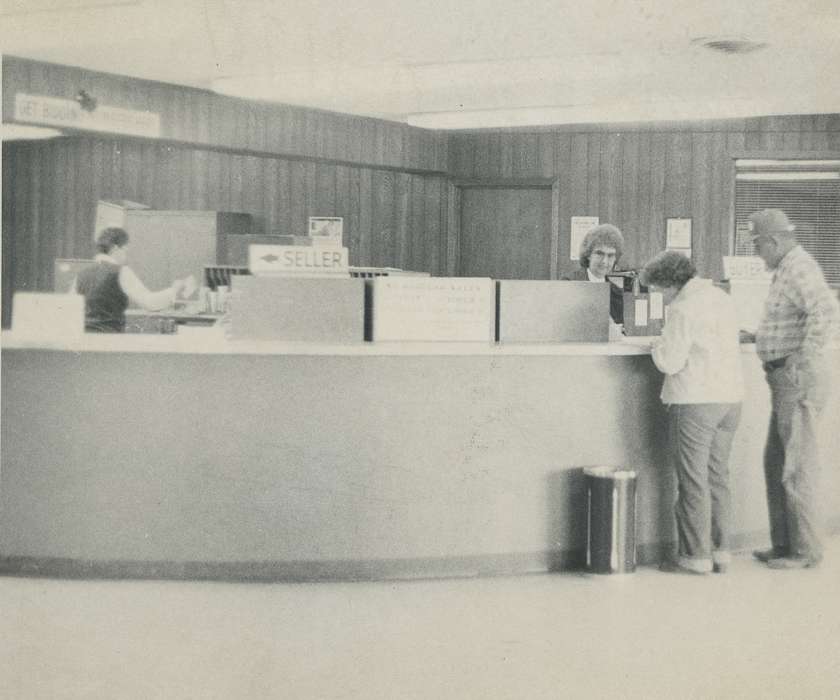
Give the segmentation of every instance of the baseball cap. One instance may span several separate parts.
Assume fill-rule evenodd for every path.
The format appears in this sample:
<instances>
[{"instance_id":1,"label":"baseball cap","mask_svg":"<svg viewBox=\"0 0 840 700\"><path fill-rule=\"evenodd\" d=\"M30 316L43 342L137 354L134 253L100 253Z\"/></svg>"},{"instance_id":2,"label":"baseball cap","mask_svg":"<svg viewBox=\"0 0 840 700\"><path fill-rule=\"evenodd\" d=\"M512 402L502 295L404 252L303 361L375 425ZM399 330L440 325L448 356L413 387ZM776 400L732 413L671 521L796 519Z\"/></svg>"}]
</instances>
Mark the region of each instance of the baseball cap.
<instances>
[{"instance_id":1,"label":"baseball cap","mask_svg":"<svg viewBox=\"0 0 840 700\"><path fill-rule=\"evenodd\" d=\"M755 238L762 235L785 234L792 232L795 228L791 223L786 214L781 209L765 209L753 213L748 218L748 227L751 237Z\"/></svg>"}]
</instances>

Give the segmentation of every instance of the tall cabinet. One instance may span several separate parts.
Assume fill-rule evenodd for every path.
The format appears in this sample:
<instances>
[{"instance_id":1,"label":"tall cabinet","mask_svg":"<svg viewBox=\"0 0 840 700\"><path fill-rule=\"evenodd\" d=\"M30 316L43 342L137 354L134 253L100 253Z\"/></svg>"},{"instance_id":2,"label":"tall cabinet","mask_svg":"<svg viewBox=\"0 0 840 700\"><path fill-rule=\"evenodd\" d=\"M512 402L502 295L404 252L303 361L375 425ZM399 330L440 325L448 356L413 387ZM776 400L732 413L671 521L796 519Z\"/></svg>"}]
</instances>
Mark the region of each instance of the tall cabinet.
<instances>
[{"instance_id":1,"label":"tall cabinet","mask_svg":"<svg viewBox=\"0 0 840 700\"><path fill-rule=\"evenodd\" d=\"M97 213L97 231L101 230L100 223L122 226L129 235L129 264L149 289L156 290L170 285L173 280L192 274L200 285L204 279L204 266L217 264L224 255L226 236L247 235L251 233L251 215L246 213L210 211L171 211L133 208L129 206L117 206L112 203L100 203Z\"/></svg>"}]
</instances>

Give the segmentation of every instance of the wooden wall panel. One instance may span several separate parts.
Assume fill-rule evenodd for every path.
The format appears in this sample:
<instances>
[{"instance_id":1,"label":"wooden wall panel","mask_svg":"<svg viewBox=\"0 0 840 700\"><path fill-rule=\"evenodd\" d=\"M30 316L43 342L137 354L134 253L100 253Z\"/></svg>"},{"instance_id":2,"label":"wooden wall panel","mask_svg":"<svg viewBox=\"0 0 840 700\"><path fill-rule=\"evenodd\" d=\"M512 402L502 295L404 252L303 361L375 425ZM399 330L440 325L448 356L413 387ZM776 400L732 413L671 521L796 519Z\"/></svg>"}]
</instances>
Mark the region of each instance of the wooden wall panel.
<instances>
[{"instance_id":1,"label":"wooden wall panel","mask_svg":"<svg viewBox=\"0 0 840 700\"><path fill-rule=\"evenodd\" d=\"M600 185L598 210L606 221L610 222L619 220L618 211L620 204L620 194L622 179L622 164L621 156L622 138L620 134L607 134L602 136L602 146L600 152L600 175L599 179Z\"/></svg>"},{"instance_id":2,"label":"wooden wall panel","mask_svg":"<svg viewBox=\"0 0 840 700\"><path fill-rule=\"evenodd\" d=\"M372 255L375 266L388 266L390 261L394 260L396 252L395 237L395 210L394 203L395 195L394 176L390 171L375 170L373 174L373 204Z\"/></svg>"},{"instance_id":3,"label":"wooden wall panel","mask_svg":"<svg viewBox=\"0 0 840 700\"><path fill-rule=\"evenodd\" d=\"M586 163L586 211L585 216L594 216L599 214L600 209L601 165L602 133L596 133L588 136L587 140Z\"/></svg>"},{"instance_id":4,"label":"wooden wall panel","mask_svg":"<svg viewBox=\"0 0 840 700\"><path fill-rule=\"evenodd\" d=\"M711 194L712 184L710 167L712 134L701 133L692 135L691 150L692 154L689 187L690 200L689 205L692 215L692 258L697 268L708 269L717 247L711 239L713 214L711 208Z\"/></svg>"},{"instance_id":5,"label":"wooden wall panel","mask_svg":"<svg viewBox=\"0 0 840 700\"><path fill-rule=\"evenodd\" d=\"M355 247L350 249L350 264L360 266L369 266L374 265L373 258L373 227L374 223L373 210L374 187L373 182L373 171L369 169L359 171L359 220L358 239L354 241Z\"/></svg>"},{"instance_id":6,"label":"wooden wall panel","mask_svg":"<svg viewBox=\"0 0 840 700\"><path fill-rule=\"evenodd\" d=\"M423 202L424 206L424 234L421 238L426 242L426 265L421 269L431 271L433 275L456 274L447 267L454 254L447 247L449 238L448 217L446 216L448 209L447 181L440 177L425 178Z\"/></svg>"},{"instance_id":7,"label":"wooden wall panel","mask_svg":"<svg viewBox=\"0 0 840 700\"><path fill-rule=\"evenodd\" d=\"M200 90L7 56L2 57L2 108L5 121L12 121L15 93L24 93L70 99L83 87L102 104L137 110L151 110L161 116L161 140L265 154L296 156L407 170L444 173L448 160L446 135L400 123L289 106L257 103ZM363 131L360 144L359 128ZM412 140L416 145L407 147Z\"/></svg>"},{"instance_id":8,"label":"wooden wall panel","mask_svg":"<svg viewBox=\"0 0 840 700\"><path fill-rule=\"evenodd\" d=\"M621 266L638 267L665 246L665 218L686 216L693 218L695 261L702 275L721 278L723 254L728 254L732 223L733 183L733 164L735 157L837 157L840 150L840 114L823 115L795 115L744 119L623 125L620 132L611 124L571 125L527 130L506 130L452 133L449 138L452 176L458 179L556 177L559 188L559 233L557 269L562 276L578 264L569 260L569 225L571 216L599 216L602 222L616 223L626 234L627 246Z\"/></svg>"},{"instance_id":9,"label":"wooden wall panel","mask_svg":"<svg viewBox=\"0 0 840 700\"><path fill-rule=\"evenodd\" d=\"M572 214L572 206L569 186L571 181L572 161L572 137L568 134L558 134L553 136L555 141L554 150L555 162L553 171L557 176L558 183L557 192L558 219L557 224L558 235L557 246L557 259L554 264L555 273L557 277L562 277L571 272L570 249L570 218Z\"/></svg>"},{"instance_id":10,"label":"wooden wall panel","mask_svg":"<svg viewBox=\"0 0 840 700\"><path fill-rule=\"evenodd\" d=\"M551 188L501 188L463 187L461 193L462 204L461 219L461 266L458 273L464 276L486 276L498 279L550 279L552 273L550 255L553 200Z\"/></svg>"},{"instance_id":11,"label":"wooden wall panel","mask_svg":"<svg viewBox=\"0 0 840 700\"><path fill-rule=\"evenodd\" d=\"M641 167L640 148L641 133L630 133L623 138L619 135L619 146L621 150L619 166L621 176L620 189L616 197L616 211L613 219L624 223L623 234L630 240L638 240L640 233L644 229L641 223L642 207L642 198L640 194L640 171Z\"/></svg>"},{"instance_id":12,"label":"wooden wall panel","mask_svg":"<svg viewBox=\"0 0 840 700\"><path fill-rule=\"evenodd\" d=\"M408 269L411 210L410 191L410 175L406 173L396 173L395 178L395 241L393 258L395 266L404 269Z\"/></svg>"},{"instance_id":13,"label":"wooden wall panel","mask_svg":"<svg viewBox=\"0 0 840 700\"><path fill-rule=\"evenodd\" d=\"M425 231L425 178L415 175L410 176L408 197L411 205L408 225L410 231ZM425 235L421 236L409 236L406 245L407 261L405 267L409 269L428 269L426 261L426 251L429 244Z\"/></svg>"},{"instance_id":14,"label":"wooden wall panel","mask_svg":"<svg viewBox=\"0 0 840 700\"><path fill-rule=\"evenodd\" d=\"M241 211L251 214L255 233L305 234L308 216L343 216L351 264L399 267L437 273L446 254L437 249L448 244L440 223L447 213L439 176L381 169L208 150L142 140L79 137L37 142L3 143L3 323L8 325L13 290L52 290L53 260L57 257L92 257L96 202L101 199L129 199L160 209Z\"/></svg>"}]
</instances>

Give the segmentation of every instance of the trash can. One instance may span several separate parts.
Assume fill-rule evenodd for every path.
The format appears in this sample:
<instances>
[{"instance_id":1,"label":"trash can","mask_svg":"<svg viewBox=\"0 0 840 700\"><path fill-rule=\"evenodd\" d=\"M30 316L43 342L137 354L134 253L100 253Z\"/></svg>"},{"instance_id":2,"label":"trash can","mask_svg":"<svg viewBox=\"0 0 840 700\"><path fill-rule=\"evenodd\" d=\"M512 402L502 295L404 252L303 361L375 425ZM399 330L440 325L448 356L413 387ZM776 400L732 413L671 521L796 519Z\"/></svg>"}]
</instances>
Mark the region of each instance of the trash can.
<instances>
[{"instance_id":1,"label":"trash can","mask_svg":"<svg viewBox=\"0 0 840 700\"><path fill-rule=\"evenodd\" d=\"M587 569L593 573L630 573L636 569L636 529L635 525L636 475L635 471L614 467L599 466L584 468L586 478L588 511L587 520Z\"/></svg>"}]
</instances>

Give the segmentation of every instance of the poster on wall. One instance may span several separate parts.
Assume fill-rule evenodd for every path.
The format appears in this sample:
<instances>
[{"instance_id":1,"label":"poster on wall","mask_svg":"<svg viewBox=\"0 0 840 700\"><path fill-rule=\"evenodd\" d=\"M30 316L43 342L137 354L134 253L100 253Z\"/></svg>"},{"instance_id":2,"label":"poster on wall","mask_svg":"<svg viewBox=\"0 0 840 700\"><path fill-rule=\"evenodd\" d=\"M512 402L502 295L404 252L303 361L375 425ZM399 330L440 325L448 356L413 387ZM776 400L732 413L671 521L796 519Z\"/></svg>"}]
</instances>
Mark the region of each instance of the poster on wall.
<instances>
[{"instance_id":1,"label":"poster on wall","mask_svg":"<svg viewBox=\"0 0 840 700\"><path fill-rule=\"evenodd\" d=\"M666 221L666 250L678 252L691 259L692 255L692 218L668 218Z\"/></svg>"},{"instance_id":2,"label":"poster on wall","mask_svg":"<svg viewBox=\"0 0 840 700\"><path fill-rule=\"evenodd\" d=\"M579 252L581 243L586 234L590 230L599 224L599 217L583 216L571 216L570 239L570 260L579 261Z\"/></svg>"},{"instance_id":3,"label":"poster on wall","mask_svg":"<svg viewBox=\"0 0 840 700\"><path fill-rule=\"evenodd\" d=\"M343 217L317 217L313 216L308 218L308 229L307 234L312 240L313 245L334 245L341 246L343 237Z\"/></svg>"},{"instance_id":4,"label":"poster on wall","mask_svg":"<svg viewBox=\"0 0 840 700\"><path fill-rule=\"evenodd\" d=\"M666 248L671 249L691 249L692 245L692 218L668 218L666 225Z\"/></svg>"}]
</instances>

